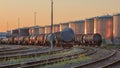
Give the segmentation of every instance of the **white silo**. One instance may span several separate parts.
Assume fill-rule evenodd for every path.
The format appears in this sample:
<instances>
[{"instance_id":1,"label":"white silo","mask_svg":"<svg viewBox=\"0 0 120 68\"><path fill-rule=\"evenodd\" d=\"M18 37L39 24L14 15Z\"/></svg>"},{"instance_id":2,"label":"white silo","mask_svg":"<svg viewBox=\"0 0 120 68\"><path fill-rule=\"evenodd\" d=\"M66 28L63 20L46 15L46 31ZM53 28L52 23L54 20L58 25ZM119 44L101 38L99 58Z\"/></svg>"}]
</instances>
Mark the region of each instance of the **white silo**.
<instances>
[{"instance_id":1,"label":"white silo","mask_svg":"<svg viewBox=\"0 0 120 68\"><path fill-rule=\"evenodd\" d=\"M115 44L120 43L120 14L116 14L114 15L113 16L113 31L114 39L114 43L117 43Z\"/></svg>"},{"instance_id":2,"label":"white silo","mask_svg":"<svg viewBox=\"0 0 120 68\"><path fill-rule=\"evenodd\" d=\"M86 19L85 22L85 34L92 33L94 33L94 18L89 18L91 19Z\"/></svg>"}]
</instances>

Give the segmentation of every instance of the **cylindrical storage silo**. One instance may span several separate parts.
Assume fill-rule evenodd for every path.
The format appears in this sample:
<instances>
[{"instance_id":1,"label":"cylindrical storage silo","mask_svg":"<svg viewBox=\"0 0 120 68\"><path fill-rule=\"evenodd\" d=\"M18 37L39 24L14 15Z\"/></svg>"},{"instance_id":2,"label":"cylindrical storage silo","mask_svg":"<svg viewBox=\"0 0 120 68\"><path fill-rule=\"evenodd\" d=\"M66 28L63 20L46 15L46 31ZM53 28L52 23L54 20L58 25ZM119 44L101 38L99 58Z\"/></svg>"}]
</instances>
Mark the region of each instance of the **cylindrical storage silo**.
<instances>
[{"instance_id":1,"label":"cylindrical storage silo","mask_svg":"<svg viewBox=\"0 0 120 68\"><path fill-rule=\"evenodd\" d=\"M29 34L33 36L34 35L38 35L39 33L39 26L32 26L34 27L30 27L29 30Z\"/></svg>"},{"instance_id":2,"label":"cylindrical storage silo","mask_svg":"<svg viewBox=\"0 0 120 68\"><path fill-rule=\"evenodd\" d=\"M62 31L64 29L69 27L69 23L60 23L60 31Z\"/></svg>"},{"instance_id":3,"label":"cylindrical storage silo","mask_svg":"<svg viewBox=\"0 0 120 68\"><path fill-rule=\"evenodd\" d=\"M51 33L51 27L52 26L48 25L46 26L45 27L45 34L47 34Z\"/></svg>"},{"instance_id":4,"label":"cylindrical storage silo","mask_svg":"<svg viewBox=\"0 0 120 68\"><path fill-rule=\"evenodd\" d=\"M72 28L76 35L76 25L75 21L71 21L70 23L69 21L69 28Z\"/></svg>"},{"instance_id":5,"label":"cylindrical storage silo","mask_svg":"<svg viewBox=\"0 0 120 68\"><path fill-rule=\"evenodd\" d=\"M91 19L86 19L85 22L85 34L92 33L94 33L94 18L89 18Z\"/></svg>"},{"instance_id":6,"label":"cylindrical storage silo","mask_svg":"<svg viewBox=\"0 0 120 68\"><path fill-rule=\"evenodd\" d=\"M78 34L85 34L85 21L83 20L78 20L80 21L75 21L75 33Z\"/></svg>"},{"instance_id":7,"label":"cylindrical storage silo","mask_svg":"<svg viewBox=\"0 0 120 68\"><path fill-rule=\"evenodd\" d=\"M117 14L113 15L113 24L114 22L113 26L114 24L113 28L114 40L115 45L116 44L120 44L120 14Z\"/></svg>"},{"instance_id":8,"label":"cylindrical storage silo","mask_svg":"<svg viewBox=\"0 0 120 68\"><path fill-rule=\"evenodd\" d=\"M25 27L27 28L20 28L20 36L29 36L29 28Z\"/></svg>"},{"instance_id":9,"label":"cylindrical storage silo","mask_svg":"<svg viewBox=\"0 0 120 68\"><path fill-rule=\"evenodd\" d=\"M58 32L60 32L60 24L54 24L53 27L53 33Z\"/></svg>"},{"instance_id":10,"label":"cylindrical storage silo","mask_svg":"<svg viewBox=\"0 0 120 68\"><path fill-rule=\"evenodd\" d=\"M110 41L105 43L112 43L113 35L113 17L109 15L107 15L105 16L95 17L94 20L94 33L100 33L98 34L102 35L102 39L104 39L106 41Z\"/></svg>"},{"instance_id":11,"label":"cylindrical storage silo","mask_svg":"<svg viewBox=\"0 0 120 68\"><path fill-rule=\"evenodd\" d=\"M45 32L45 27L39 27L39 34L44 34Z\"/></svg>"}]
</instances>

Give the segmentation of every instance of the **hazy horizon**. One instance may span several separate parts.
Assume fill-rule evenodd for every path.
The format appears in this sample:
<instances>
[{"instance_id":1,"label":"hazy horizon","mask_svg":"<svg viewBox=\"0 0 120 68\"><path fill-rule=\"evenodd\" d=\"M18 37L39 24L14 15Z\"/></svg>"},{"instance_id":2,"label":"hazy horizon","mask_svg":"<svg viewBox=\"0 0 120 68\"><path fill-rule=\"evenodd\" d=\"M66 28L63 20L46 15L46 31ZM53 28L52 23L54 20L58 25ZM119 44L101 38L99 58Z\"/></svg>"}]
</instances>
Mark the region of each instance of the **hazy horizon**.
<instances>
[{"instance_id":1,"label":"hazy horizon","mask_svg":"<svg viewBox=\"0 0 120 68\"><path fill-rule=\"evenodd\" d=\"M7 27L7 21L9 25L9 29L12 29L17 28L18 24L17 25L18 20L18 16L20 19L20 27L26 27L33 26L34 24L34 12L37 12L37 25L43 26L45 25L49 25L50 23L50 6L51 8L50 0L0 0L0 27L0 32L6 31ZM83 20L87 18L91 18L91 17L104 15L108 14L113 15L115 13L120 13L120 9L119 6L120 0L54 0L54 24L60 23L62 22L66 22L78 20Z\"/></svg>"}]
</instances>

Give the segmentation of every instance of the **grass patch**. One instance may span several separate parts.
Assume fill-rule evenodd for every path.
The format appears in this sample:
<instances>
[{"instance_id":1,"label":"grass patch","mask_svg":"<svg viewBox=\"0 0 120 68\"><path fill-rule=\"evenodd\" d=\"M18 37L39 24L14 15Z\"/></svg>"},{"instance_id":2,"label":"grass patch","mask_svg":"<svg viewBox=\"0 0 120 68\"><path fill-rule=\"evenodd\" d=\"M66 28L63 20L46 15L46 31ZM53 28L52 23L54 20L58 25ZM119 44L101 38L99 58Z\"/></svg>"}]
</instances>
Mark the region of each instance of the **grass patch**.
<instances>
[{"instance_id":1,"label":"grass patch","mask_svg":"<svg viewBox=\"0 0 120 68\"><path fill-rule=\"evenodd\" d=\"M39 67L37 68L54 68L62 66L70 65L74 63L78 63L86 61L92 60L92 57L86 56L81 55L80 57L79 55L79 58L68 60L69 59L64 59L63 61L55 63L51 65L47 65Z\"/></svg>"},{"instance_id":2,"label":"grass patch","mask_svg":"<svg viewBox=\"0 0 120 68\"><path fill-rule=\"evenodd\" d=\"M51 56L59 56L57 57L62 56L73 54L77 52L81 52L85 50L78 48L73 48L72 50L63 52L63 51L58 52L54 54L49 52L46 54L38 56L36 53L34 57L32 56L27 56L24 58L23 58L20 56L16 58L8 58L10 59L4 58L3 63L7 64L12 63L19 63L26 62L30 60L38 60L47 59Z\"/></svg>"},{"instance_id":3,"label":"grass patch","mask_svg":"<svg viewBox=\"0 0 120 68\"><path fill-rule=\"evenodd\" d=\"M101 47L103 48L107 48L105 49L114 48L120 48L120 44L107 44L103 46Z\"/></svg>"}]
</instances>

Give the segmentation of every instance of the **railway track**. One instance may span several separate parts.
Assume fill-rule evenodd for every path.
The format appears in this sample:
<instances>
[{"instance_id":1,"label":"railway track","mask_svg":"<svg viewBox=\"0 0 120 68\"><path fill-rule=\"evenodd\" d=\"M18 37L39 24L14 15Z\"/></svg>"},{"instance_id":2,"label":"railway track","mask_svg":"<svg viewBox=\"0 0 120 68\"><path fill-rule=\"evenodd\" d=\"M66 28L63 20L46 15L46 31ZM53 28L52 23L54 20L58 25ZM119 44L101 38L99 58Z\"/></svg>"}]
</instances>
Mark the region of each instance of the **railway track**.
<instances>
[{"instance_id":1,"label":"railway track","mask_svg":"<svg viewBox=\"0 0 120 68\"><path fill-rule=\"evenodd\" d=\"M97 51L97 48L87 48L89 49L85 48L81 48L85 50L83 52L79 52L79 51L74 53L68 54L66 52L66 55L61 55L57 56L55 55L54 57L54 53L55 54L63 52L62 53L69 51L71 50L69 49L65 50L61 49L55 50L51 53L52 55L47 58L40 59L28 60L27 62L25 61L18 63L4 64L2 66L0 61L0 68L18 68L16 67L25 68L30 68L43 67L47 65L52 65L57 63L61 63L62 62L76 59L80 57L80 55L88 56L95 55L96 52L100 50L99 49L103 50L100 48L99 47ZM91 68L89 67L93 68L97 68L95 67L102 68L116 68L114 67L119 68L115 66L117 65L120 66L119 63L120 65L120 56L119 58L120 54L120 51L118 50L109 50L110 52L111 53L104 56L104 57L102 56L95 60L87 62L87 63L82 64L78 65L76 64L74 65L73 63L73 67L71 64L70 67L66 67L69 68ZM38 53L39 52L35 52L32 56L34 56L37 54L40 55L36 57L38 57L42 55L48 54L49 52L49 50L45 50L40 52ZM24 57L23 53L21 56L20 54L21 58L25 58L27 56L31 56L30 54L29 51ZM13 56L9 57L8 55L8 58L14 58L12 57L16 58ZM26 51L28 50L23 50L23 52ZM15 51L11 51L11 53L13 52ZM6 52L6 54L8 53L10 52ZM19 54L19 49L18 52ZM57 67L60 68L62 67ZM16 57L18 57L17 55Z\"/></svg>"},{"instance_id":2,"label":"railway track","mask_svg":"<svg viewBox=\"0 0 120 68\"><path fill-rule=\"evenodd\" d=\"M91 62L80 65L72 67L73 68L91 68L89 67L93 68L97 68L95 67L99 68L103 68L105 64L106 67L106 63L107 64L113 61L116 60L117 60L116 57L118 55L116 51L117 50L112 50L112 53L104 57L101 57L101 58L94 60L96 61L91 61ZM113 60L113 59L114 59L114 60Z\"/></svg>"},{"instance_id":3,"label":"railway track","mask_svg":"<svg viewBox=\"0 0 120 68\"><path fill-rule=\"evenodd\" d=\"M108 64L103 66L103 68L120 68L120 60L116 61L114 61Z\"/></svg>"},{"instance_id":4,"label":"railway track","mask_svg":"<svg viewBox=\"0 0 120 68\"><path fill-rule=\"evenodd\" d=\"M117 58L113 58L113 61L110 61L106 64L101 67L104 68L120 68L120 51L117 50L117 52L115 56L113 56Z\"/></svg>"},{"instance_id":5,"label":"railway track","mask_svg":"<svg viewBox=\"0 0 120 68\"><path fill-rule=\"evenodd\" d=\"M79 58L80 55L84 54L86 56L93 54L97 51L96 50L90 49L83 52L77 53L76 53L69 55L58 57L51 58L47 60L46 60L43 62L37 62L29 64L27 64L24 66L21 67L23 68L33 68L46 65L52 64L64 61L65 60L70 60L74 59ZM47 62L46 63L46 61L47 61Z\"/></svg>"},{"instance_id":6,"label":"railway track","mask_svg":"<svg viewBox=\"0 0 120 68\"><path fill-rule=\"evenodd\" d=\"M63 56L59 56L59 57L52 56L47 59L40 60L34 61L36 60L28 62L25 63L24 61L24 65L26 66L23 67L23 64L22 67L23 68L26 67L25 68L27 67L31 67L30 66L32 63L34 67L34 64L37 64L35 63L39 64L39 63L42 65L54 63L54 62L59 61L61 60L62 61L61 59L66 58L64 57L68 58L72 58L70 59L74 58L72 57L73 55L75 59L76 56L76 59L79 53L77 53L75 54L67 55ZM14 64L4 65L0 66L0 68L14 68L15 67L16 68L17 67L22 65L20 63L16 63L18 64ZM86 50L84 51L82 52L84 53L86 51L88 51ZM49 63L46 63L46 61L49 61ZM68 50L68 49L67 48L67 50ZM63 52L62 51L62 53L63 53ZM53 62L53 60L54 60L54 61ZM41 63L42 63L43 64L41 64Z\"/></svg>"},{"instance_id":7,"label":"railway track","mask_svg":"<svg viewBox=\"0 0 120 68\"><path fill-rule=\"evenodd\" d=\"M65 60L70 60L78 58L80 55L84 54L85 55L89 55L95 53L96 51L92 49L88 49L90 50L86 50L83 52L79 52L71 54L69 54L62 56L51 56L50 58L38 61L31 62L21 66L23 67L21 68L32 68L46 65L51 64L58 63L56 62L61 62Z\"/></svg>"},{"instance_id":8,"label":"railway track","mask_svg":"<svg viewBox=\"0 0 120 68\"><path fill-rule=\"evenodd\" d=\"M6 55L16 54L19 53L19 54L22 53L35 52L42 50L49 49L47 48L17 48L19 49L14 49L10 51L0 52L0 56L3 55L1 56Z\"/></svg>"},{"instance_id":9,"label":"railway track","mask_svg":"<svg viewBox=\"0 0 120 68\"><path fill-rule=\"evenodd\" d=\"M9 49L9 47L0 47L0 51L2 49Z\"/></svg>"},{"instance_id":10,"label":"railway track","mask_svg":"<svg viewBox=\"0 0 120 68\"><path fill-rule=\"evenodd\" d=\"M85 53L80 55L82 55L76 58L73 58L73 59L69 59L59 63L53 64L52 65L47 65L47 66L40 67L40 68L71 68L71 67L90 61L93 58L89 56L95 55L97 53L99 52L98 48L93 48L94 50L93 51L89 51ZM91 48L91 47L88 47L88 48ZM86 47L85 47L86 48ZM38 68L39 68L39 67Z\"/></svg>"},{"instance_id":11,"label":"railway track","mask_svg":"<svg viewBox=\"0 0 120 68\"><path fill-rule=\"evenodd\" d=\"M0 53L4 52L8 52L20 50L29 49L25 47L21 47L19 48L8 48L2 49L1 48Z\"/></svg>"},{"instance_id":12,"label":"railway track","mask_svg":"<svg viewBox=\"0 0 120 68\"><path fill-rule=\"evenodd\" d=\"M20 57L21 58L34 57L39 56L44 54L48 54L51 50L48 48L44 49L40 49L40 50L36 52L37 51L32 52L34 51L30 52L23 52L12 54L4 55L0 56L0 61L8 60L12 58L17 59ZM54 49L54 51L53 49L51 53L56 53L63 50L64 49Z\"/></svg>"}]
</instances>

